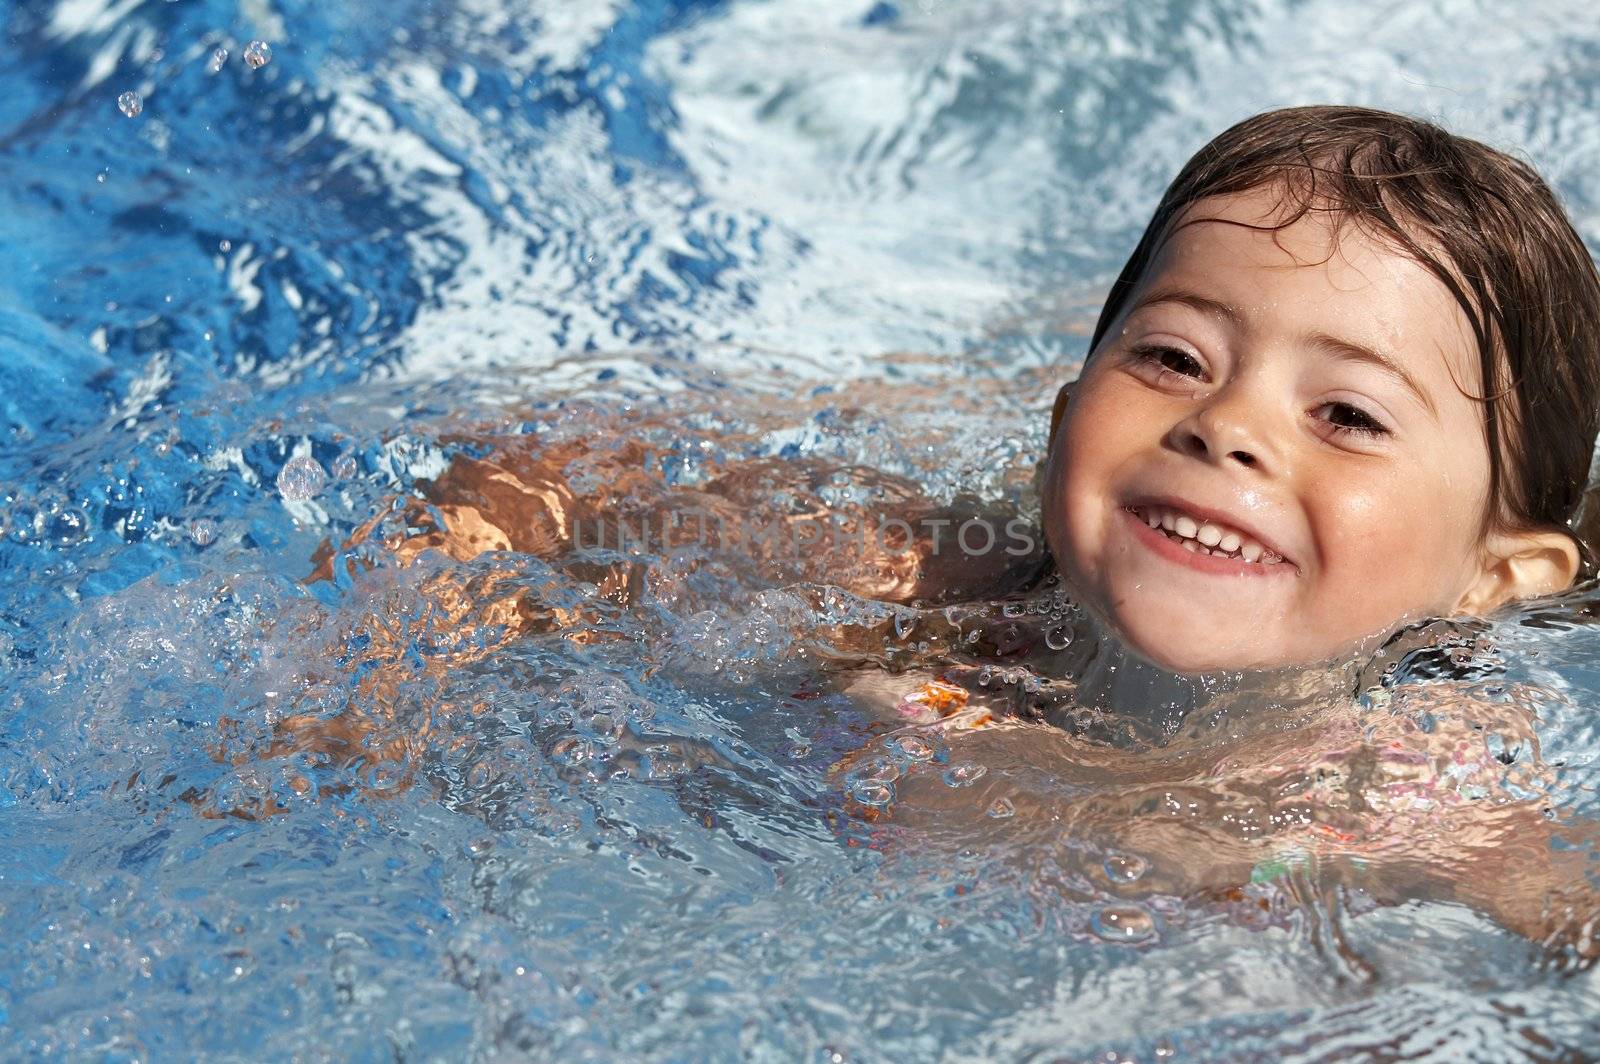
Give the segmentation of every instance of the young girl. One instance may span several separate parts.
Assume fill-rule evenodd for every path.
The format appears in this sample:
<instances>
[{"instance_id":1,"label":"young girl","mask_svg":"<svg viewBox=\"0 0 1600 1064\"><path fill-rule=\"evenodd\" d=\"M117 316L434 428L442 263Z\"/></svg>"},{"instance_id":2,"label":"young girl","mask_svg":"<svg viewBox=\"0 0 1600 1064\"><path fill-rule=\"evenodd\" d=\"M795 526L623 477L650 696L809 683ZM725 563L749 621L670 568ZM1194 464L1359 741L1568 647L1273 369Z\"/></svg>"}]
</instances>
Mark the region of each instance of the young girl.
<instances>
[{"instance_id":1,"label":"young girl","mask_svg":"<svg viewBox=\"0 0 1600 1064\"><path fill-rule=\"evenodd\" d=\"M1030 811L1028 818L1120 845L1153 871L1144 889L1223 893L1315 860L1318 873L1386 897L1447 896L1587 963L1600 953L1591 828L1551 823L1555 812L1533 799L1532 721L1502 689L1480 704L1415 692L1381 713L1349 702L1356 667L1395 630L1424 617L1482 616L1511 601L1567 590L1586 558L1574 525L1600 420L1600 281L1588 253L1545 184L1522 162L1419 121L1359 108L1313 107L1262 114L1227 130L1193 157L1168 190L1102 311L1083 373L1057 396L1043 488L1043 524L1067 591L1109 636L1077 663L1076 723L1095 701L1123 714L1161 701L1151 676L1249 671L1278 705L1178 731L1186 704L1141 748L1040 746L1036 727L981 728L957 741L971 764L1008 763L1013 771L953 795L904 757L877 765L875 780L899 788L877 820L949 826L952 809ZM914 722L950 713L944 727L986 723L995 714L958 687L935 683L895 707ZM1319 676L1330 695L1313 715L1298 712L1294 690ZM1506 779L1520 749L1527 775ZM1061 779L1089 788L1063 796Z\"/></svg>"},{"instance_id":2,"label":"young girl","mask_svg":"<svg viewBox=\"0 0 1600 1064\"><path fill-rule=\"evenodd\" d=\"M922 678L858 673L853 690L881 710L889 732L839 768L854 813L876 830L1013 832L1022 863L1048 856L1061 882L1222 898L1299 869L1391 899L1426 895L1460 899L1578 959L1594 958L1597 909L1584 833L1532 798L1541 779L1529 716L1504 689L1478 703L1411 692L1405 707L1375 705L1361 669L1390 635L1420 619L1484 615L1509 602L1568 589L1587 559L1574 525L1600 420L1600 277L1549 188L1520 161L1421 121L1356 107L1306 107L1261 114L1226 131L1197 153L1169 188L1103 307L1082 373L1057 396L1040 498L1049 558L867 538L853 554L819 548L775 563L782 577L843 585L876 599L954 601L1024 578L1054 627L1033 629L969 609L922 614L912 639L949 663ZM484 551L570 552L626 499L635 527L666 528L648 516L693 504L734 527L776 476L815 500L827 471L772 460L728 471L691 493L669 491L620 451L584 491L568 475L587 448L507 445L459 462L430 489L421 532L388 544L406 557L437 548L463 560ZM374 722L289 719L279 725L283 750L339 742L371 753ZM576 622L509 592L492 609L506 638ZM937 529L955 518L917 505L914 485L878 480L873 501ZM1000 699L981 652L1011 660L1035 653L1023 690ZM878 657L881 630L847 624L833 644L839 656ZM1117 883L1064 869L1057 840L1070 832ZM628 567L616 565L591 577L606 598L623 603L638 592ZM329 551L322 575L349 562Z\"/></svg>"}]
</instances>

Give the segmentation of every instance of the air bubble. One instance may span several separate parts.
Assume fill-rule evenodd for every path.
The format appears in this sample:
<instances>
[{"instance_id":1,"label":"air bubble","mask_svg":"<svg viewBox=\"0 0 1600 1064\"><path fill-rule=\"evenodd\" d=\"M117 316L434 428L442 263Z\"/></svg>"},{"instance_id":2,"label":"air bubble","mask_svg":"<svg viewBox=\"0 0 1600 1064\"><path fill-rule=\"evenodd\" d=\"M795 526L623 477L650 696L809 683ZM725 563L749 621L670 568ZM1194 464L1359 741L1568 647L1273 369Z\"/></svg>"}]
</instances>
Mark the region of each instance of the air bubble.
<instances>
[{"instance_id":1,"label":"air bubble","mask_svg":"<svg viewBox=\"0 0 1600 1064\"><path fill-rule=\"evenodd\" d=\"M557 741L550 750L551 760L564 765L579 765L596 760L599 751L598 745L589 740L572 737L568 737Z\"/></svg>"},{"instance_id":2,"label":"air bubble","mask_svg":"<svg viewBox=\"0 0 1600 1064\"><path fill-rule=\"evenodd\" d=\"M130 91L121 94L117 99L118 109L128 118L138 117L143 111L143 101L141 96L137 93Z\"/></svg>"},{"instance_id":3,"label":"air bubble","mask_svg":"<svg viewBox=\"0 0 1600 1064\"><path fill-rule=\"evenodd\" d=\"M1154 917L1143 907L1135 905L1105 906L1095 912L1090 921L1090 927L1096 935L1107 941L1126 943L1135 943L1147 940L1155 934L1156 926Z\"/></svg>"},{"instance_id":4,"label":"air bubble","mask_svg":"<svg viewBox=\"0 0 1600 1064\"><path fill-rule=\"evenodd\" d=\"M990 804L985 814L992 818L1000 819L1012 817L1016 812L1014 803L1008 798L1000 797Z\"/></svg>"},{"instance_id":5,"label":"air bubble","mask_svg":"<svg viewBox=\"0 0 1600 1064\"><path fill-rule=\"evenodd\" d=\"M259 40L251 40L242 53L245 63L253 69L259 69L270 63L272 55L270 46L266 42Z\"/></svg>"},{"instance_id":6,"label":"air bubble","mask_svg":"<svg viewBox=\"0 0 1600 1064\"><path fill-rule=\"evenodd\" d=\"M299 501L313 499L323 491L327 481L327 474L319 463L311 456L299 456L289 460L279 472L276 482L280 496L287 501Z\"/></svg>"},{"instance_id":7,"label":"air bubble","mask_svg":"<svg viewBox=\"0 0 1600 1064\"><path fill-rule=\"evenodd\" d=\"M358 469L356 461L352 454L345 453L337 457L333 463L331 471L335 479L346 480L352 479L357 475Z\"/></svg>"},{"instance_id":8,"label":"air bubble","mask_svg":"<svg viewBox=\"0 0 1600 1064\"><path fill-rule=\"evenodd\" d=\"M226 48L219 47L213 51L208 61L206 69L209 74L215 74L219 72L228 59L229 53Z\"/></svg>"},{"instance_id":9,"label":"air bubble","mask_svg":"<svg viewBox=\"0 0 1600 1064\"><path fill-rule=\"evenodd\" d=\"M933 759L935 755L935 747L926 739L917 735L907 735L891 740L887 745L892 754L902 759L913 762L925 762Z\"/></svg>"},{"instance_id":10,"label":"air bubble","mask_svg":"<svg viewBox=\"0 0 1600 1064\"><path fill-rule=\"evenodd\" d=\"M877 780L863 780L852 785L848 791L849 796L857 802L863 805L878 807L888 806L894 799L894 789L890 783Z\"/></svg>"},{"instance_id":11,"label":"air bubble","mask_svg":"<svg viewBox=\"0 0 1600 1064\"><path fill-rule=\"evenodd\" d=\"M68 507L53 513L49 522L48 531L51 540L60 547L71 547L79 545L90 537L88 516L80 510Z\"/></svg>"},{"instance_id":12,"label":"air bubble","mask_svg":"<svg viewBox=\"0 0 1600 1064\"><path fill-rule=\"evenodd\" d=\"M190 537L195 544L202 547L209 545L215 539L215 525L208 519L201 518L193 521L190 527Z\"/></svg>"},{"instance_id":13,"label":"air bubble","mask_svg":"<svg viewBox=\"0 0 1600 1064\"><path fill-rule=\"evenodd\" d=\"M1073 640L1073 636L1070 627L1066 625L1059 625L1048 630L1045 638L1046 646L1053 650L1063 650L1070 646Z\"/></svg>"},{"instance_id":14,"label":"air bubble","mask_svg":"<svg viewBox=\"0 0 1600 1064\"><path fill-rule=\"evenodd\" d=\"M901 776L900 767L888 757L875 756L867 759L855 767L849 774L850 782L891 782Z\"/></svg>"},{"instance_id":15,"label":"air bubble","mask_svg":"<svg viewBox=\"0 0 1600 1064\"><path fill-rule=\"evenodd\" d=\"M1104 860L1103 867L1106 875L1114 883L1130 883L1138 880L1148 871L1149 863L1145 858L1135 854L1111 854Z\"/></svg>"},{"instance_id":16,"label":"air bubble","mask_svg":"<svg viewBox=\"0 0 1600 1064\"><path fill-rule=\"evenodd\" d=\"M987 770L986 765L970 762L964 762L952 766L943 773L943 779L946 785L955 788L969 786L985 775Z\"/></svg>"},{"instance_id":17,"label":"air bubble","mask_svg":"<svg viewBox=\"0 0 1600 1064\"><path fill-rule=\"evenodd\" d=\"M365 788L378 793L389 792L398 792L410 784L409 766L409 756L398 762L380 759L365 775Z\"/></svg>"},{"instance_id":18,"label":"air bubble","mask_svg":"<svg viewBox=\"0 0 1600 1064\"><path fill-rule=\"evenodd\" d=\"M227 253L231 251L232 247L231 241L227 239L221 239L218 246L220 252Z\"/></svg>"}]
</instances>

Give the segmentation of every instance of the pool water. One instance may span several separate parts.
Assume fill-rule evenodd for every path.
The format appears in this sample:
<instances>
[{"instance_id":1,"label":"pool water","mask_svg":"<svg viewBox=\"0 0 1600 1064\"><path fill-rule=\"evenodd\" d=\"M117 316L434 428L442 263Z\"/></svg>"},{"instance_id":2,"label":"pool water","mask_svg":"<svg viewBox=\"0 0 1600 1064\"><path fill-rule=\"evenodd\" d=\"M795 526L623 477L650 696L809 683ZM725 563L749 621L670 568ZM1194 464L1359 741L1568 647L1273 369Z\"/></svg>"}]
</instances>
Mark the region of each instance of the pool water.
<instances>
[{"instance_id":1,"label":"pool water","mask_svg":"<svg viewBox=\"0 0 1600 1064\"><path fill-rule=\"evenodd\" d=\"M1308 765L1265 778L1256 754L1302 750L1303 706L1259 706L1229 684L1190 691L1134 721L1059 712L1048 726L904 729L891 711L945 662L962 662L977 705L1051 694L1086 633L1048 584L1003 600L901 604L878 561L821 549L773 559L707 544L549 545L530 521L475 548L420 549L461 512L439 486L476 462L544 470L599 512L638 520L715 500L765 521L856 510L889 496L957 509L1036 514L1033 480L1055 387L1074 374L1101 296L1171 174L1213 132L1267 106L1339 100L1414 112L1527 155L1561 193L1585 238L1600 242L1600 30L1577 3L1517 13L1486 4L1079 3L1056 0L477 0L341 4L238 0L62 0L6 6L0 126L0 886L0 1056L86 1059L561 1059L1578 1060L1600 1046L1600 982L1455 898L1407 897L1270 866L1232 893L1196 899L1124 832L1186 807L1228 847L1279 829L1266 810L1317 775ZM1468 740L1450 795L1578 820L1599 815L1600 639L1592 590L1485 625L1408 632L1351 678L1362 726ZM1398 848L1369 855L1378 872L1452 862L1453 805L1434 799L1376 808ZM1181 787L1128 773L1128 752L1181 763ZM1511 738L1452 706L1499 706L1532 729ZM1507 878L1543 859L1507 835Z\"/></svg>"}]
</instances>

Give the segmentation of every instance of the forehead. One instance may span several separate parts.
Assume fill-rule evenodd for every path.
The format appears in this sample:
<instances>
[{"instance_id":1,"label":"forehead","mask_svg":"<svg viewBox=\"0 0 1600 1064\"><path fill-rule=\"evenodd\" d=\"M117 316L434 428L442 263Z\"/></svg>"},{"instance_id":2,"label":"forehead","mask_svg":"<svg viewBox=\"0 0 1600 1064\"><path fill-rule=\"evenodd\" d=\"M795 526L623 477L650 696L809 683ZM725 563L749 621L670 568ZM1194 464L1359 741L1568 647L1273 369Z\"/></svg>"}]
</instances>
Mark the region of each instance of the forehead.
<instances>
[{"instance_id":1,"label":"forehead","mask_svg":"<svg viewBox=\"0 0 1600 1064\"><path fill-rule=\"evenodd\" d=\"M1405 363L1418 378L1459 396L1460 387L1479 394L1479 354L1469 319L1447 287L1426 266L1336 211L1311 210L1285 226L1291 208L1280 187L1264 187L1237 194L1201 199L1182 212L1129 300L1130 309L1157 292L1177 290L1203 296L1235 308L1250 328L1266 337L1321 332L1384 352Z\"/></svg>"}]
</instances>

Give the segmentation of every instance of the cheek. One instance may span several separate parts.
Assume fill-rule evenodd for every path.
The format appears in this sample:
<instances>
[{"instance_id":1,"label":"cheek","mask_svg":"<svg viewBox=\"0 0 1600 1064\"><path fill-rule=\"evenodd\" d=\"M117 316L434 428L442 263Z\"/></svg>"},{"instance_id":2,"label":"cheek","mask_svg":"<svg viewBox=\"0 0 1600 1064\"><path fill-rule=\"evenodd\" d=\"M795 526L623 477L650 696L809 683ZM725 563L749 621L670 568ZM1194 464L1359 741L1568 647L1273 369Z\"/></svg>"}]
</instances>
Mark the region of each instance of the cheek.
<instances>
[{"instance_id":1,"label":"cheek","mask_svg":"<svg viewBox=\"0 0 1600 1064\"><path fill-rule=\"evenodd\" d=\"M1098 508L1094 503L1104 496L1119 455L1128 449L1121 437L1124 427L1102 413L1104 405L1097 390L1086 390L1083 394L1075 396L1059 428L1046 481L1048 496L1047 530L1058 553L1068 547L1068 539L1080 541L1092 525L1088 519Z\"/></svg>"},{"instance_id":2,"label":"cheek","mask_svg":"<svg viewBox=\"0 0 1600 1064\"><path fill-rule=\"evenodd\" d=\"M1431 599L1455 581L1476 537L1474 492L1451 490L1459 480L1434 474L1425 480L1397 475L1357 484L1354 477L1339 487L1330 486L1313 493L1313 520L1328 576L1347 584L1365 602L1378 603L1403 598L1407 609L1434 605Z\"/></svg>"}]
</instances>

